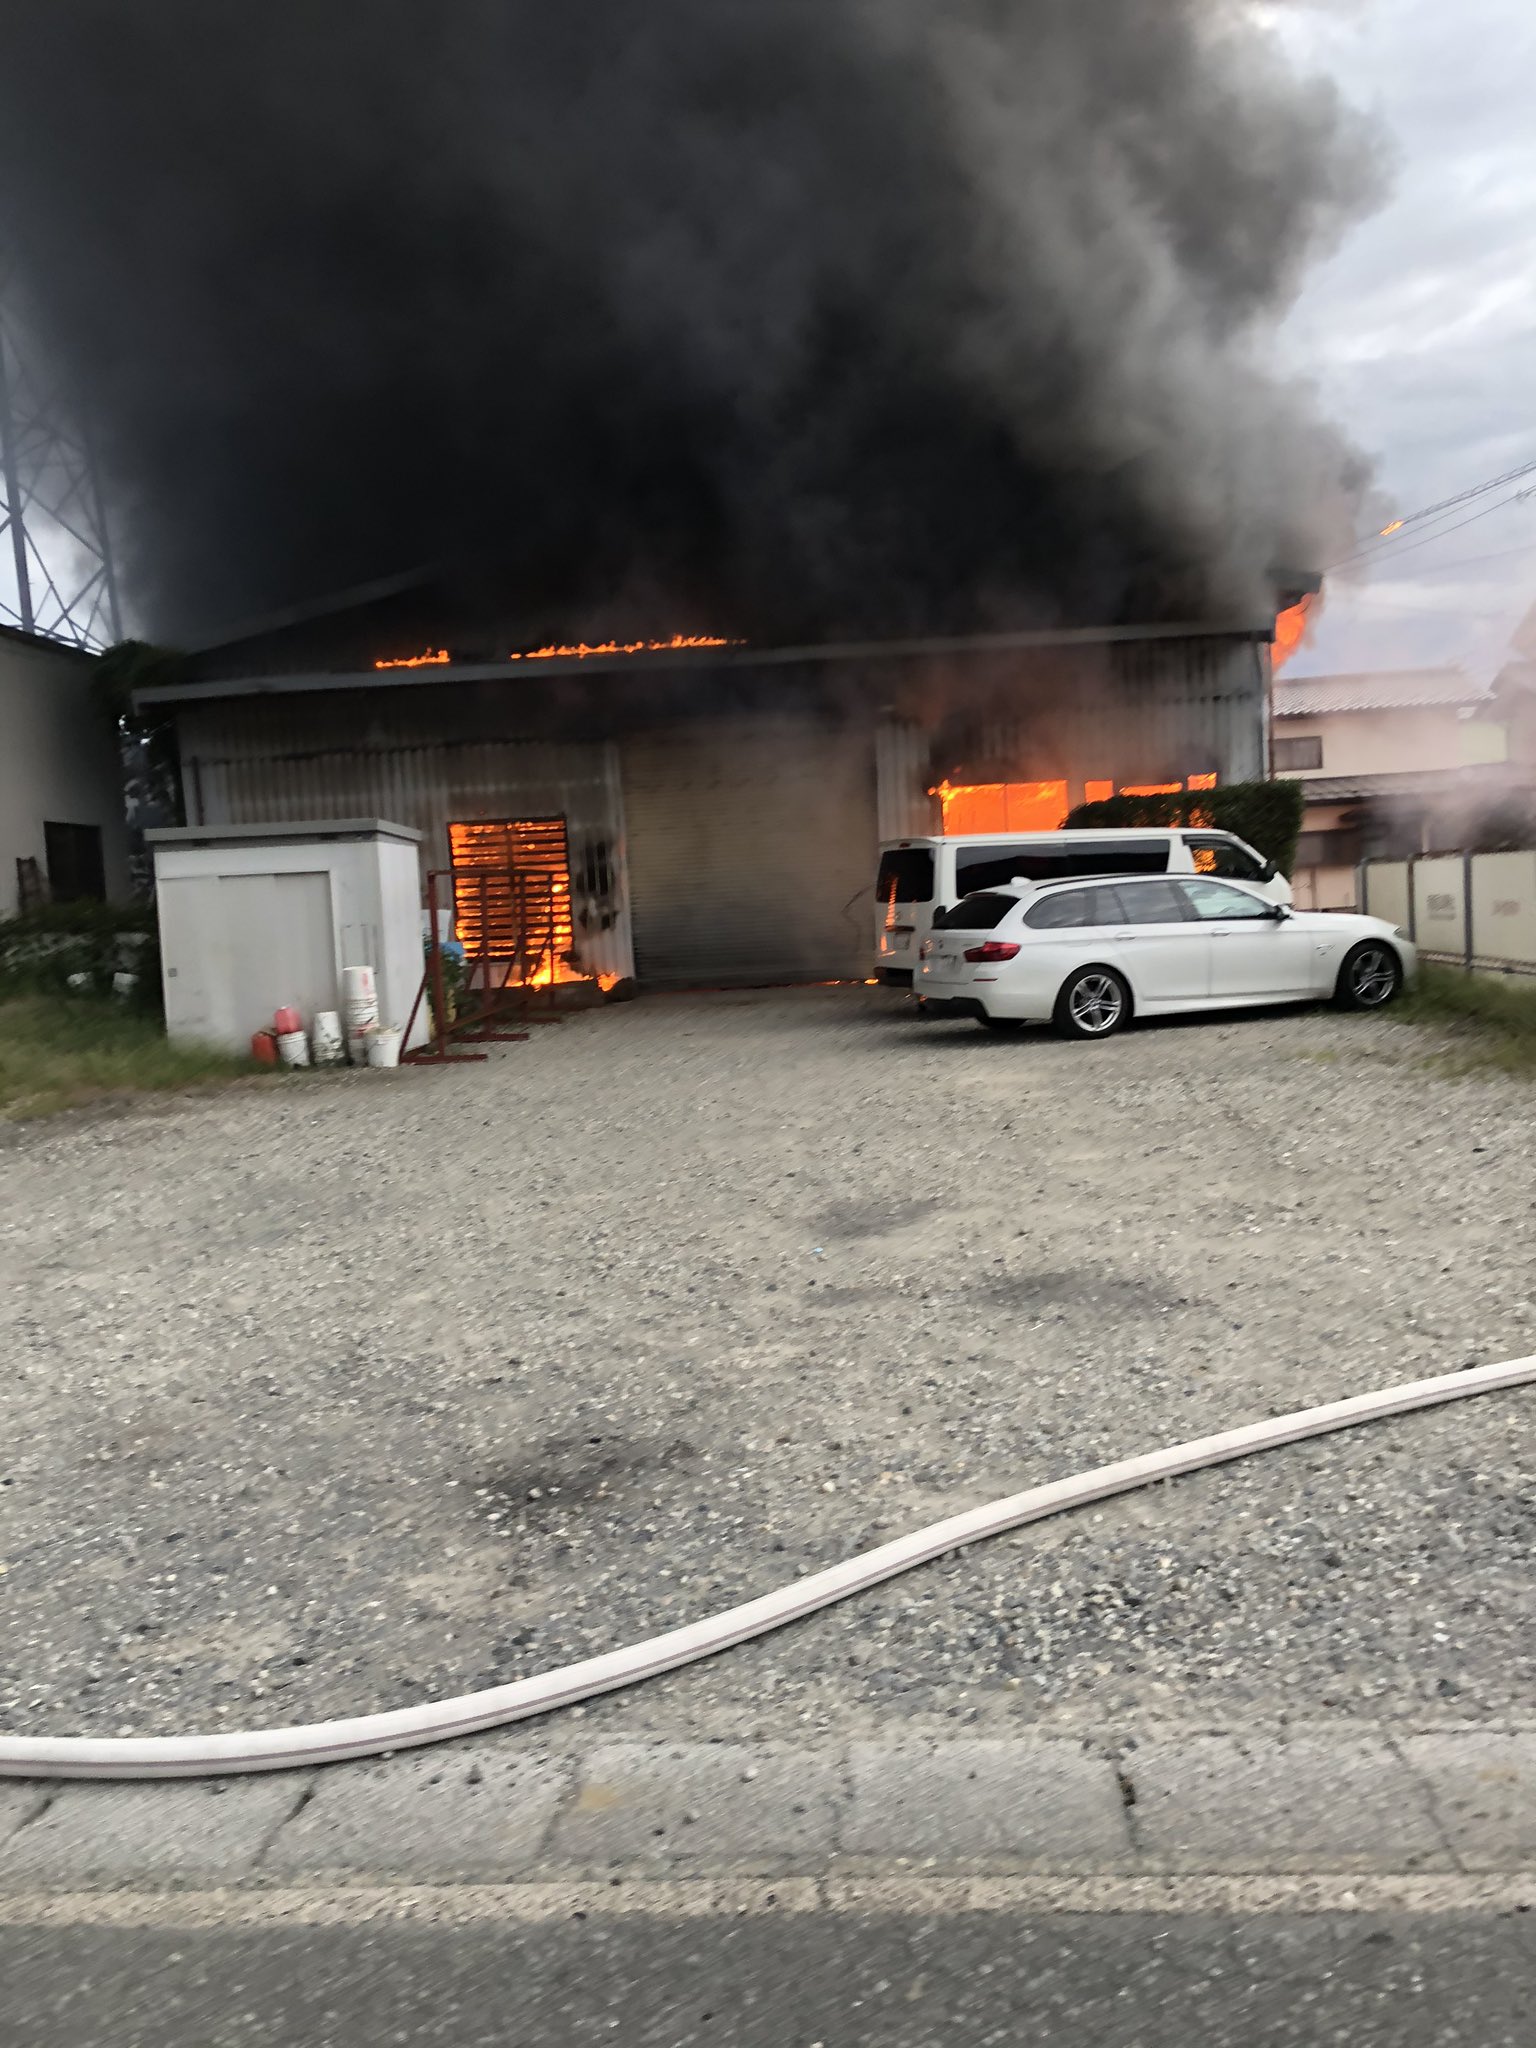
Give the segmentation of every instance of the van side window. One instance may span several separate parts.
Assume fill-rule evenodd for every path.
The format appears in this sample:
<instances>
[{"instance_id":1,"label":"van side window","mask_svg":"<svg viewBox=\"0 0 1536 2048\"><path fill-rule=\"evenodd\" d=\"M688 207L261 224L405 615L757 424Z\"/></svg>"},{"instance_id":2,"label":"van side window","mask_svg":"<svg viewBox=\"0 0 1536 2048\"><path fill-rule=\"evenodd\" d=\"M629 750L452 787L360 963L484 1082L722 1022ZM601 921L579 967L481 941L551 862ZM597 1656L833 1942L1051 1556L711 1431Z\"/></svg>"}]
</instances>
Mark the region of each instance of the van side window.
<instances>
[{"instance_id":1,"label":"van side window","mask_svg":"<svg viewBox=\"0 0 1536 2048\"><path fill-rule=\"evenodd\" d=\"M955 850L957 889L961 890L998 887L1017 877L1038 881L1084 876L1167 872L1170 842L1166 836L1158 838L1117 840L1082 839L1010 846L1004 844L968 847Z\"/></svg>"},{"instance_id":2,"label":"van side window","mask_svg":"<svg viewBox=\"0 0 1536 2048\"><path fill-rule=\"evenodd\" d=\"M1265 878L1263 864L1244 847L1228 838L1217 835L1185 834L1185 841L1190 850L1196 873L1222 878L1255 881Z\"/></svg>"}]
</instances>

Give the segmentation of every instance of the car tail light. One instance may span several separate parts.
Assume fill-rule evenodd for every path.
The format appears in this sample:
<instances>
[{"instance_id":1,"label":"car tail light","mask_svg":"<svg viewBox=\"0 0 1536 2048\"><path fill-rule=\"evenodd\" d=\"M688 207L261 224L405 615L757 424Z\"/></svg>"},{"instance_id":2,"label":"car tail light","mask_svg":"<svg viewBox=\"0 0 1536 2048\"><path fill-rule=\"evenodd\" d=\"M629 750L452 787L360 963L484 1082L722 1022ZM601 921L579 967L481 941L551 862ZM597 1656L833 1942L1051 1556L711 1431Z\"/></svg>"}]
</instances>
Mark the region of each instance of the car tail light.
<instances>
[{"instance_id":1,"label":"car tail light","mask_svg":"<svg viewBox=\"0 0 1536 2048\"><path fill-rule=\"evenodd\" d=\"M1019 943L990 940L978 946L966 949L963 956L966 961L972 963L1002 962L1014 958L1020 951Z\"/></svg>"}]
</instances>

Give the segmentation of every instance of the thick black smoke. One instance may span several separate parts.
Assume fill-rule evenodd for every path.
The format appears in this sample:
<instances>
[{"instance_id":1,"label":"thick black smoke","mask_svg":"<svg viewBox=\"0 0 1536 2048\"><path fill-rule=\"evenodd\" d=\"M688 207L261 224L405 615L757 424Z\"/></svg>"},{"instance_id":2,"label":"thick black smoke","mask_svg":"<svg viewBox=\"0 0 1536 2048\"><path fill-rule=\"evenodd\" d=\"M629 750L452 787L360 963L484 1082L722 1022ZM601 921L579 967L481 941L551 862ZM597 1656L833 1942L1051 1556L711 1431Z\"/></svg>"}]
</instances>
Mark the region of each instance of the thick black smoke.
<instances>
[{"instance_id":1,"label":"thick black smoke","mask_svg":"<svg viewBox=\"0 0 1536 2048\"><path fill-rule=\"evenodd\" d=\"M1304 266L1370 194L1371 154L1327 88L1298 82L1242 0L447 0L288 0L257 7L221 0L10 0L0 83L0 185L45 331L91 401L131 585L153 631L183 634L433 560L472 565L531 634L716 630L759 637L1263 610L1274 566L1307 567L1337 548L1360 471L1349 448L1263 366L1264 341Z\"/></svg>"}]
</instances>

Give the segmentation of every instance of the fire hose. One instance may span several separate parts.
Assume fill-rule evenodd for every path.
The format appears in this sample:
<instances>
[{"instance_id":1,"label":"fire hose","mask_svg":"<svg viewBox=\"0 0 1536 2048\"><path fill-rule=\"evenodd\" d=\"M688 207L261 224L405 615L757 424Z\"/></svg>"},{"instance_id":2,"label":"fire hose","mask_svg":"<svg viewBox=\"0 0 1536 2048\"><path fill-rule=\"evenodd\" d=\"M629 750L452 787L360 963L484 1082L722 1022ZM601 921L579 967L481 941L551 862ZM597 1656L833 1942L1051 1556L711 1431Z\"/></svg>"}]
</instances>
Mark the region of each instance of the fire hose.
<instances>
[{"instance_id":1,"label":"fire hose","mask_svg":"<svg viewBox=\"0 0 1536 2048\"><path fill-rule=\"evenodd\" d=\"M1281 1415L1100 1467L960 1513L736 1607L644 1641L542 1674L448 1700L303 1726L246 1732L140 1738L0 1736L0 1776L40 1779L144 1779L215 1776L318 1765L444 1741L553 1711L688 1665L802 1618L943 1555L1025 1524L1190 1472L1378 1420L1536 1381L1536 1356L1477 1367Z\"/></svg>"}]
</instances>

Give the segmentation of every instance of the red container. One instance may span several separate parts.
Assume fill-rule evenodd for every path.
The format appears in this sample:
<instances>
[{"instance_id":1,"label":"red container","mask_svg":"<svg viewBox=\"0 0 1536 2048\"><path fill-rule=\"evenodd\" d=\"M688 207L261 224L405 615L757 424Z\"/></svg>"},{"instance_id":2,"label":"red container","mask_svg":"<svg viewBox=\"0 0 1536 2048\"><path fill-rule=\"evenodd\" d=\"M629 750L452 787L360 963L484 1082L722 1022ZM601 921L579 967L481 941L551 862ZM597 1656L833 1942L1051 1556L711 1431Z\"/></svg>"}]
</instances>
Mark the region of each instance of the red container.
<instances>
[{"instance_id":1,"label":"red container","mask_svg":"<svg viewBox=\"0 0 1536 2048\"><path fill-rule=\"evenodd\" d=\"M275 1035L280 1036L302 1031L304 1027L302 1017L298 1010L290 1006L283 1006L276 1010L272 1028Z\"/></svg>"},{"instance_id":2,"label":"red container","mask_svg":"<svg viewBox=\"0 0 1536 2048\"><path fill-rule=\"evenodd\" d=\"M260 1063L274 1066L278 1064L278 1053L275 1033L270 1030L259 1030L253 1034L251 1041L251 1056Z\"/></svg>"}]
</instances>

